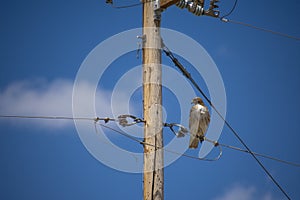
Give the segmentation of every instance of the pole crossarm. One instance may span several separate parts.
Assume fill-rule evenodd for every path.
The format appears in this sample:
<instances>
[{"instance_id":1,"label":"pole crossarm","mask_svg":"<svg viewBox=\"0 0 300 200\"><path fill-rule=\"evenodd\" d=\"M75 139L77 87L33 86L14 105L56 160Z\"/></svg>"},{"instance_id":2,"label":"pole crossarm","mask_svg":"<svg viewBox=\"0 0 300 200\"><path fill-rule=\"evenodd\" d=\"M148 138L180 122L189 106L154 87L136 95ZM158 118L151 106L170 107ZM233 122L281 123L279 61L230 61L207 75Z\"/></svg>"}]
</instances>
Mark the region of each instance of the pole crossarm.
<instances>
[{"instance_id":1,"label":"pole crossarm","mask_svg":"<svg viewBox=\"0 0 300 200\"><path fill-rule=\"evenodd\" d=\"M160 8L162 9L166 9L171 6L179 2L181 0L160 0Z\"/></svg>"}]
</instances>

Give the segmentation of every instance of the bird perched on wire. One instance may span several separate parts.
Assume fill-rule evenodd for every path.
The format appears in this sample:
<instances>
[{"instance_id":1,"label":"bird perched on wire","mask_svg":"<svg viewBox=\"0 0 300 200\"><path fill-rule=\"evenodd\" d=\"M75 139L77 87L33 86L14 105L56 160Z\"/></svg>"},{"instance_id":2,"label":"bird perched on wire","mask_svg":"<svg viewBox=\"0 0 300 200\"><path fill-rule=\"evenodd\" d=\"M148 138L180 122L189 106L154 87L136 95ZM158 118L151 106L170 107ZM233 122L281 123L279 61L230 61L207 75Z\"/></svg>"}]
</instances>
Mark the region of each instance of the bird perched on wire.
<instances>
[{"instance_id":1,"label":"bird perched on wire","mask_svg":"<svg viewBox=\"0 0 300 200\"><path fill-rule=\"evenodd\" d=\"M190 138L189 148L196 148L198 147L199 141L203 143L205 133L209 125L210 121L210 116L208 108L205 106L203 101L200 97L196 97L192 100L192 104L194 104L191 109L190 112L189 122Z\"/></svg>"}]
</instances>

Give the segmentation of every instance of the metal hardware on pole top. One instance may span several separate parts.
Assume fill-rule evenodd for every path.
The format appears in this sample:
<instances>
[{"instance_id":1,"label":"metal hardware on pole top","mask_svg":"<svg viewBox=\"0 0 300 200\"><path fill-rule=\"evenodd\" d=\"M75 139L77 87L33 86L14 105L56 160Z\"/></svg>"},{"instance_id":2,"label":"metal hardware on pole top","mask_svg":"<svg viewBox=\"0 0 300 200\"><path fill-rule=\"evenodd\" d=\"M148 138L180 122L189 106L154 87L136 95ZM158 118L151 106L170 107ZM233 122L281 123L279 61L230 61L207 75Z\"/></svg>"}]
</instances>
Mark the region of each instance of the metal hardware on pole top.
<instances>
[{"instance_id":1,"label":"metal hardware on pole top","mask_svg":"<svg viewBox=\"0 0 300 200\"><path fill-rule=\"evenodd\" d=\"M155 0L154 7L154 20L156 21L160 21L161 19L161 15L162 9L160 7L160 0Z\"/></svg>"}]
</instances>

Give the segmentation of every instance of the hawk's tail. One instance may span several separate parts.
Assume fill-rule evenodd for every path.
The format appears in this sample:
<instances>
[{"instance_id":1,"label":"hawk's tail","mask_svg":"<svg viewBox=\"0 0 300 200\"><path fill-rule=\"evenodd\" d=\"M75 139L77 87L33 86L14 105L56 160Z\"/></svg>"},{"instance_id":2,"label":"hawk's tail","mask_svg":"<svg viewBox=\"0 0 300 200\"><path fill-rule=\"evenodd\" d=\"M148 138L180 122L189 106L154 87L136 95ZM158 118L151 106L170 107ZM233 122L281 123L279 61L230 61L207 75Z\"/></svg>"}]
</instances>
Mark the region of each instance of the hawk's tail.
<instances>
[{"instance_id":1,"label":"hawk's tail","mask_svg":"<svg viewBox=\"0 0 300 200\"><path fill-rule=\"evenodd\" d=\"M194 149L198 148L199 140L196 136L195 138L191 138L190 141L189 148L194 148Z\"/></svg>"}]
</instances>

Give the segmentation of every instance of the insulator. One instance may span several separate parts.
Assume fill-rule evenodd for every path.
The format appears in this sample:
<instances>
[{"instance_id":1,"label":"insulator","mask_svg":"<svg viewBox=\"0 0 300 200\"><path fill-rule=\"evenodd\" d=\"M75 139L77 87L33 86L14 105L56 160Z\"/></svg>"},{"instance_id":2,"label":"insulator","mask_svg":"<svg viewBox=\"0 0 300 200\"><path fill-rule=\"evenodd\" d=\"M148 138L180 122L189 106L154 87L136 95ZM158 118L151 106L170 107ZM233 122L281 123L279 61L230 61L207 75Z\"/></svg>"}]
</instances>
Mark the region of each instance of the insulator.
<instances>
[{"instance_id":1,"label":"insulator","mask_svg":"<svg viewBox=\"0 0 300 200\"><path fill-rule=\"evenodd\" d=\"M181 0L176 4L179 8L184 9L182 8L187 8L189 11L198 16L203 15L204 11L203 7L202 6L197 4L190 0Z\"/></svg>"},{"instance_id":2,"label":"insulator","mask_svg":"<svg viewBox=\"0 0 300 200\"><path fill-rule=\"evenodd\" d=\"M180 137L184 137L188 132L188 130L184 127L180 127L178 132L177 135L178 139Z\"/></svg>"},{"instance_id":3,"label":"insulator","mask_svg":"<svg viewBox=\"0 0 300 200\"><path fill-rule=\"evenodd\" d=\"M124 127L127 126L128 126L128 122L126 118L127 117L120 116L118 117L119 123L120 125Z\"/></svg>"},{"instance_id":4,"label":"insulator","mask_svg":"<svg viewBox=\"0 0 300 200\"><path fill-rule=\"evenodd\" d=\"M189 1L187 0L181 0L175 5L182 9L186 8L188 5Z\"/></svg>"},{"instance_id":5,"label":"insulator","mask_svg":"<svg viewBox=\"0 0 300 200\"><path fill-rule=\"evenodd\" d=\"M192 3L191 1L188 5L188 10L194 14L198 16L203 15L204 10L203 7L202 7L199 5L194 5L193 1Z\"/></svg>"}]
</instances>

